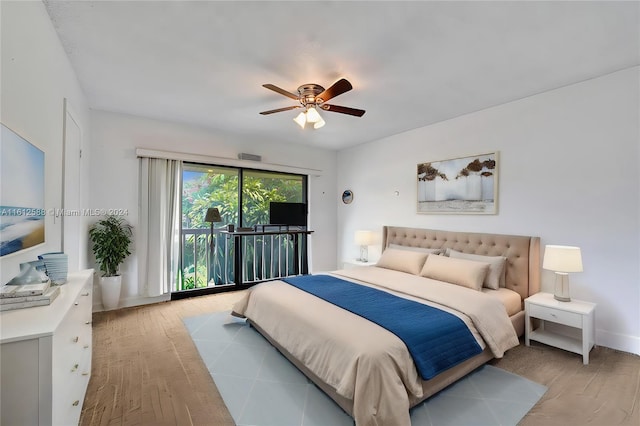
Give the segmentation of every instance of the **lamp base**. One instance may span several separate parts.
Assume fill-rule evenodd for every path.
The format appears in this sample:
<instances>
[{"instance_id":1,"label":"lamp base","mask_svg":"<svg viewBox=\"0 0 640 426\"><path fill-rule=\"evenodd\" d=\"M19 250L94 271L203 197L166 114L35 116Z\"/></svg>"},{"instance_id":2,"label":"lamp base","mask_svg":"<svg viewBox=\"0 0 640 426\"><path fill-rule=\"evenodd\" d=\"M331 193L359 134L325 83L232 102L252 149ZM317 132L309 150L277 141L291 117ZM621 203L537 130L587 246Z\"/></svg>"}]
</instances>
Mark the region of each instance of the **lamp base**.
<instances>
[{"instance_id":1,"label":"lamp base","mask_svg":"<svg viewBox=\"0 0 640 426\"><path fill-rule=\"evenodd\" d=\"M570 302L571 300L569 292L569 282L567 273L556 272L554 299L563 302Z\"/></svg>"},{"instance_id":2,"label":"lamp base","mask_svg":"<svg viewBox=\"0 0 640 426\"><path fill-rule=\"evenodd\" d=\"M554 295L554 299L555 299L562 302L569 302L572 300L568 297L564 297L556 295Z\"/></svg>"},{"instance_id":3,"label":"lamp base","mask_svg":"<svg viewBox=\"0 0 640 426\"><path fill-rule=\"evenodd\" d=\"M356 259L357 261L365 263L368 263L368 248L366 245L362 245L360 248L360 258Z\"/></svg>"}]
</instances>

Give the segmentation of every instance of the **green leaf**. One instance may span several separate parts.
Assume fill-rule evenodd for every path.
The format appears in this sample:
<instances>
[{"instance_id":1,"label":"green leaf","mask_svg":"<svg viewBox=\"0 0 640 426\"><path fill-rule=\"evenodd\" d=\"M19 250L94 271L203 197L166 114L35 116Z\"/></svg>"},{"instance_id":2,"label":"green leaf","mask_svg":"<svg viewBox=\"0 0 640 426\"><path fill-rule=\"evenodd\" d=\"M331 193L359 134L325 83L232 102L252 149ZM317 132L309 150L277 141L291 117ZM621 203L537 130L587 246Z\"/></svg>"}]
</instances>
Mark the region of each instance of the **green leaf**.
<instances>
[{"instance_id":1,"label":"green leaf","mask_svg":"<svg viewBox=\"0 0 640 426\"><path fill-rule=\"evenodd\" d=\"M129 249L132 239L132 226L121 216L116 216L110 215L94 224L89 231L90 239L93 245L92 249L99 267L104 276L108 277L117 275L119 267L131 253Z\"/></svg>"}]
</instances>

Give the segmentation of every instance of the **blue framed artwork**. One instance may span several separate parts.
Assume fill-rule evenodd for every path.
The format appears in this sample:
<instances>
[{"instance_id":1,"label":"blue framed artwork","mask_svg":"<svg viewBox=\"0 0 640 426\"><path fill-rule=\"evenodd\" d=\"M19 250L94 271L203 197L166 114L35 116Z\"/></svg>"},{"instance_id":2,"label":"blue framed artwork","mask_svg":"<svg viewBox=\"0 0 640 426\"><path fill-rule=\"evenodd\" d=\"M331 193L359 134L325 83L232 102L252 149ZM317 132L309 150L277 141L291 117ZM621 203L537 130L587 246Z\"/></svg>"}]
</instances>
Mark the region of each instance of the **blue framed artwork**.
<instances>
[{"instance_id":1,"label":"blue framed artwork","mask_svg":"<svg viewBox=\"0 0 640 426\"><path fill-rule=\"evenodd\" d=\"M44 152L2 124L0 138L1 142L0 147L0 256L5 256L45 243L45 181L44 177L45 169L45 156Z\"/></svg>"}]
</instances>

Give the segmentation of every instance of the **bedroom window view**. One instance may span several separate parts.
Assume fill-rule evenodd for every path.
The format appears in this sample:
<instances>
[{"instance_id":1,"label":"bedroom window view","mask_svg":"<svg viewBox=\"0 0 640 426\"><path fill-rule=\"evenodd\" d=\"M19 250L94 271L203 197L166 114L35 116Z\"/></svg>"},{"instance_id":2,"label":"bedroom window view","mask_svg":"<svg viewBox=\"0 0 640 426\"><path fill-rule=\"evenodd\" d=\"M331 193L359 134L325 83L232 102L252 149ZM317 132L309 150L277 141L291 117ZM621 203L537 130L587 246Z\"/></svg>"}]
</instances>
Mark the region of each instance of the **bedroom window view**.
<instances>
[{"instance_id":1,"label":"bedroom window view","mask_svg":"<svg viewBox=\"0 0 640 426\"><path fill-rule=\"evenodd\" d=\"M295 273L295 266L302 262L306 264L306 242L304 238L300 241L289 234L249 235L249 231L259 230L264 231L269 230L271 202L305 203L306 197L306 176L299 175L226 167L195 164L184 164L182 181L182 226L181 233L182 267L175 291L179 291L250 283ZM220 222L209 222L205 220L208 208L216 208L220 216ZM247 232L247 236L238 236L228 232L227 225L233 225L234 232ZM296 255L305 258L297 261Z\"/></svg>"}]
</instances>

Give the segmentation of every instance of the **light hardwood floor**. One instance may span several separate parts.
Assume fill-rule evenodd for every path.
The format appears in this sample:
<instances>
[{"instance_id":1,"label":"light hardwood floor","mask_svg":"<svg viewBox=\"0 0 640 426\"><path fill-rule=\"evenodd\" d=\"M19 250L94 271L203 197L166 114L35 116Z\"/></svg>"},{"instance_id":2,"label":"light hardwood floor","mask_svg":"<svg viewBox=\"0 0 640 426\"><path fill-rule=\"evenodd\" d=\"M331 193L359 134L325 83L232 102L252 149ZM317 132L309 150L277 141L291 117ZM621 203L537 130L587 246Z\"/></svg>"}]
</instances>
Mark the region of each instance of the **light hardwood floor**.
<instances>
[{"instance_id":1,"label":"light hardwood floor","mask_svg":"<svg viewBox=\"0 0 640 426\"><path fill-rule=\"evenodd\" d=\"M182 318L217 311L229 310L242 293L238 292L207 296L94 314L92 375L83 407L80 425L194 425L225 426L234 423L182 322ZM594 348L590 355L590 365L584 366L580 355L570 353L533 342L531 347L520 346L509 351L503 359L490 361L494 365L550 387L547 393L519 424L526 426L581 425L607 426L612 425L640 426L640 357L600 347Z\"/></svg>"},{"instance_id":2,"label":"light hardwood floor","mask_svg":"<svg viewBox=\"0 0 640 426\"><path fill-rule=\"evenodd\" d=\"M583 365L582 356L534 342L527 348L521 341L521 345L511 350L501 360L492 360L491 364L549 387L548 391L519 424L523 426L553 426L580 425L603 426L623 425L640 426L640 357L638 356L602 347L596 347L591 351L588 365Z\"/></svg>"},{"instance_id":3,"label":"light hardwood floor","mask_svg":"<svg viewBox=\"0 0 640 426\"><path fill-rule=\"evenodd\" d=\"M219 394L207 369L201 360L195 346L182 322L182 318L217 311L229 310L241 296L243 292L232 292L99 313L93 314L93 350L92 373L84 403L80 421L80 425L195 425L230 426L234 423Z\"/></svg>"}]
</instances>

